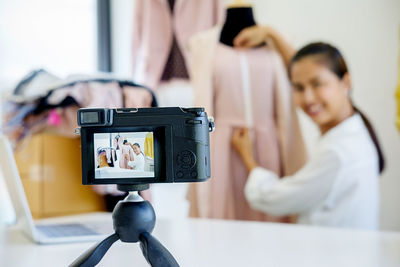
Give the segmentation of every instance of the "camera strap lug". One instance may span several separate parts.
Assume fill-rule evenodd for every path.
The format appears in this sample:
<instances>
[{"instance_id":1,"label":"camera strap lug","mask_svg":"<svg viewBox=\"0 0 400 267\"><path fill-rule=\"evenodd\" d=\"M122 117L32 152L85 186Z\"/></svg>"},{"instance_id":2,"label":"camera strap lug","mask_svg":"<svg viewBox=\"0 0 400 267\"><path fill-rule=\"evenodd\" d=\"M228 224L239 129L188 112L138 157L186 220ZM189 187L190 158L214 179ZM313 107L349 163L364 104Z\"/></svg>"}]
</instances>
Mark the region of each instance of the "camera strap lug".
<instances>
[{"instance_id":1,"label":"camera strap lug","mask_svg":"<svg viewBox=\"0 0 400 267\"><path fill-rule=\"evenodd\" d=\"M213 132L215 129L215 125L214 118L211 116L208 117L209 125L209 132Z\"/></svg>"}]
</instances>

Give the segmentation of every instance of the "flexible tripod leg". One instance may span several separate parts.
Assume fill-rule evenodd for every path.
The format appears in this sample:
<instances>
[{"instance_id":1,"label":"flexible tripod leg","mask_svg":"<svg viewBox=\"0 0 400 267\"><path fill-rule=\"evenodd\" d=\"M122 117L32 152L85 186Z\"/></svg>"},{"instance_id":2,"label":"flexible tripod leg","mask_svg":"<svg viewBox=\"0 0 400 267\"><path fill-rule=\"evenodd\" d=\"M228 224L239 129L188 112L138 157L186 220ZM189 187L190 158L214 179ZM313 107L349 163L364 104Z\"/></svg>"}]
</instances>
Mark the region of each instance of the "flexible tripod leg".
<instances>
[{"instance_id":1,"label":"flexible tripod leg","mask_svg":"<svg viewBox=\"0 0 400 267\"><path fill-rule=\"evenodd\" d=\"M136 191L130 193L123 201L118 202L113 212L113 225L116 232L107 238L88 250L72 263L69 267L92 267L97 265L114 242L118 240L122 242L133 243L140 242L142 252L148 263L154 267L179 267L177 262L169 251L155 238L150 234L154 229L156 217L153 208L149 201L144 201ZM130 189L138 189L134 186L126 186Z\"/></svg>"},{"instance_id":2,"label":"flexible tripod leg","mask_svg":"<svg viewBox=\"0 0 400 267\"><path fill-rule=\"evenodd\" d=\"M112 244L118 240L119 240L117 233L114 233L99 243L90 248L86 251L80 256L72 263L68 266L73 267L92 267L98 264L108 250L112 245Z\"/></svg>"},{"instance_id":3,"label":"flexible tripod leg","mask_svg":"<svg viewBox=\"0 0 400 267\"><path fill-rule=\"evenodd\" d=\"M148 232L140 233L139 240L140 238L140 246L144 256L149 264L153 267L179 267L179 265L175 259L169 251L154 237Z\"/></svg>"}]
</instances>

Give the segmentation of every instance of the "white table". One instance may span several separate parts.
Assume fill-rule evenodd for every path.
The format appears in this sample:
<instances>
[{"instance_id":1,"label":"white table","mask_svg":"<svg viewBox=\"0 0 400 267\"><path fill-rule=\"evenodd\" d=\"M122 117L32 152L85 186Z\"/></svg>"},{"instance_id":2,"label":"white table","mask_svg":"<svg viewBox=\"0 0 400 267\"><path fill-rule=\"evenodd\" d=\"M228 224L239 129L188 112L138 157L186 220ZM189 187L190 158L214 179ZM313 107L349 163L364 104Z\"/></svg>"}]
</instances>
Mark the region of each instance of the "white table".
<instances>
[{"instance_id":1,"label":"white table","mask_svg":"<svg viewBox=\"0 0 400 267\"><path fill-rule=\"evenodd\" d=\"M341 267L346 266L353 267L360 266L365 267L372 266L381 267L400 266L400 233L388 232L374 232L310 227L306 226L235 221L206 220L192 219L180 219L175 221L159 219L154 234L173 254L181 266L297 266L330 266ZM36 245L17 229L13 227L0 231L0 266L4 267L21 266L66 266L93 244L91 243L76 243L53 245ZM142 255L138 244L128 244L117 241L111 248L98 266L148 266ZM111 225L111 219L109 214L96 214L96 215L72 217L65 221L81 221L94 217L100 220L109 220Z\"/></svg>"}]
</instances>

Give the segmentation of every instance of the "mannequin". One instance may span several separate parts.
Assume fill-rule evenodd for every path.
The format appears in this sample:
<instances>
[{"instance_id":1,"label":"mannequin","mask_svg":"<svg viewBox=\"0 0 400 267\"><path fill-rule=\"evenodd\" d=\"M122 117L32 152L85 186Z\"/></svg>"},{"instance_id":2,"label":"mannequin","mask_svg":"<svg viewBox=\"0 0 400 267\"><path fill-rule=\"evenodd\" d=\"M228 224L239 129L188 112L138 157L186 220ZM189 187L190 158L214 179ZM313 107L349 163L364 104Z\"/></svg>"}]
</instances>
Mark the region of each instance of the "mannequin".
<instances>
[{"instance_id":1,"label":"mannequin","mask_svg":"<svg viewBox=\"0 0 400 267\"><path fill-rule=\"evenodd\" d=\"M244 29L256 25L253 14L252 6L231 6L227 8L226 16L226 20L221 31L220 37L219 41L224 44L233 47L233 39Z\"/></svg>"},{"instance_id":2,"label":"mannequin","mask_svg":"<svg viewBox=\"0 0 400 267\"><path fill-rule=\"evenodd\" d=\"M292 173L303 165L306 157L304 146L298 124L296 114L291 102L290 91L290 85L283 62L278 53L271 47L265 45L246 50L233 48L233 41L242 29L256 25L251 4L236 1L228 6L226 20L222 28L217 28L200 34L190 39L191 60L190 75L194 87L195 105L205 107L208 114L213 115L218 129L210 136L211 162L211 179L208 183L190 185L188 196L190 203L190 216L210 218L265 221L288 222L290 218L274 217L250 208L244 196L244 187L247 177L247 172L244 166L233 152L230 142L233 131L237 128L244 127L251 129L255 155L266 168L273 171L279 176Z\"/></svg>"}]
</instances>

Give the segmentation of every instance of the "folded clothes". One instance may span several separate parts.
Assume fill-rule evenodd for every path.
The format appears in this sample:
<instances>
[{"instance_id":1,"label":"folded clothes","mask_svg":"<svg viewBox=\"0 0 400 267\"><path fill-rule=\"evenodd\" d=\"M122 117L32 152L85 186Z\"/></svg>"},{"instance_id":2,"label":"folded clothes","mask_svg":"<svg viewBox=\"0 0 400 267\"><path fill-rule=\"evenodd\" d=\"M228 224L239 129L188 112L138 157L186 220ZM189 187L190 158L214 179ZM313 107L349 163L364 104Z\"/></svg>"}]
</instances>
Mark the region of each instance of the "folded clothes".
<instances>
[{"instance_id":1,"label":"folded clothes","mask_svg":"<svg viewBox=\"0 0 400 267\"><path fill-rule=\"evenodd\" d=\"M127 80L121 80L113 78L91 77L75 79L61 80L43 70L33 72L22 80L15 89L13 94L7 98L3 106L3 130L13 144L16 145L26 137L33 134L45 131L70 137L74 137L74 129L78 126L76 120L76 113L79 108L83 108L96 107L100 108L147 107L153 107L157 106L157 102L153 93L150 89ZM36 95L35 90L39 92Z\"/></svg>"}]
</instances>

